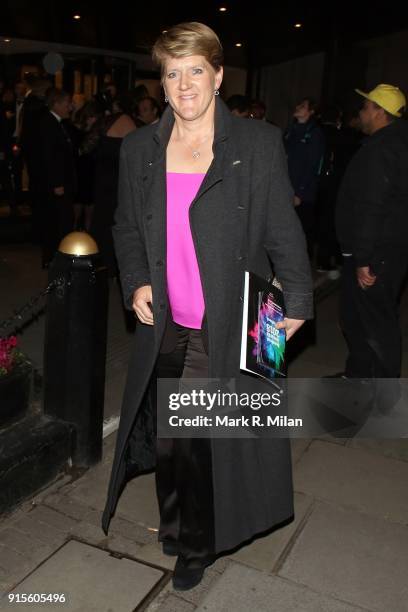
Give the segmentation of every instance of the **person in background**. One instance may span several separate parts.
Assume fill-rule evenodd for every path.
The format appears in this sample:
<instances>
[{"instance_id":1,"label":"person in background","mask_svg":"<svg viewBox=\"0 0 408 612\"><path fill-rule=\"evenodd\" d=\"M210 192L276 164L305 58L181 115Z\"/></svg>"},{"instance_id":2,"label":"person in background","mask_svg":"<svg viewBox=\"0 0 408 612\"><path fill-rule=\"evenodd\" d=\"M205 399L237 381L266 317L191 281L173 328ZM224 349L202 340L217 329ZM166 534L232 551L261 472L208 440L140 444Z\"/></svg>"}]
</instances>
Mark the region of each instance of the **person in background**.
<instances>
[{"instance_id":1,"label":"person in background","mask_svg":"<svg viewBox=\"0 0 408 612\"><path fill-rule=\"evenodd\" d=\"M63 122L69 119L72 111L72 104L70 94L60 89L52 88L48 91L46 101L48 111L41 115L37 129L37 139L35 150L38 160L38 180L41 196L41 221L42 263L43 267L48 267L62 238L73 230L73 206L77 188L77 177L72 142Z\"/></svg>"},{"instance_id":2,"label":"person in background","mask_svg":"<svg viewBox=\"0 0 408 612\"><path fill-rule=\"evenodd\" d=\"M265 103L260 100L256 99L255 99L251 101L250 110L250 118L256 119L259 120L266 121L266 107Z\"/></svg>"},{"instance_id":3,"label":"person in background","mask_svg":"<svg viewBox=\"0 0 408 612\"><path fill-rule=\"evenodd\" d=\"M14 86L15 102L13 113L12 153L10 161L11 172L13 177L13 190L14 194L13 198L16 206L23 202L22 182L24 162L20 146L20 139L24 102L27 89L26 83L23 81L17 81Z\"/></svg>"},{"instance_id":4,"label":"person in background","mask_svg":"<svg viewBox=\"0 0 408 612\"><path fill-rule=\"evenodd\" d=\"M321 128L323 132L325 141L325 149L321 168L316 205L316 239L317 245L316 262L318 271L326 273L333 280L339 278L340 274L337 266L341 264L341 255L335 231L335 207L339 186L348 161L348 152L347 143L342 128L342 113L339 107L334 105L325 107L321 114Z\"/></svg>"},{"instance_id":5,"label":"person in background","mask_svg":"<svg viewBox=\"0 0 408 612\"><path fill-rule=\"evenodd\" d=\"M315 205L317 194L319 178L324 154L324 135L315 118L317 105L311 97L305 97L296 106L291 124L283 136L287 155L289 175L295 193L294 204L306 235L309 257L312 258L315 233Z\"/></svg>"},{"instance_id":6,"label":"person in background","mask_svg":"<svg viewBox=\"0 0 408 612\"><path fill-rule=\"evenodd\" d=\"M396 86L381 84L368 93L356 90L365 100L360 113L361 129L367 137L347 167L339 192L336 211L336 229L343 256L343 269L340 296L340 323L347 342L349 354L346 361L344 375L349 378L399 378L401 369L401 335L398 313L398 300L408 268L408 242L407 238L408 218L408 124L401 117L407 101L404 95Z\"/></svg>"},{"instance_id":7,"label":"person in background","mask_svg":"<svg viewBox=\"0 0 408 612\"><path fill-rule=\"evenodd\" d=\"M117 85L115 83L111 82L107 84L105 88L105 92L109 94L110 99L113 101L117 98L119 94Z\"/></svg>"},{"instance_id":8,"label":"person in background","mask_svg":"<svg viewBox=\"0 0 408 612\"><path fill-rule=\"evenodd\" d=\"M145 97L149 97L149 92L145 84L139 83L141 84L136 85L135 83L135 87L130 92L136 104L137 105L139 101L140 100Z\"/></svg>"},{"instance_id":9,"label":"person in background","mask_svg":"<svg viewBox=\"0 0 408 612\"><path fill-rule=\"evenodd\" d=\"M250 113L250 103L249 99L245 96L237 94L231 96L227 99L226 104L232 114L238 117L244 118L248 118Z\"/></svg>"},{"instance_id":10,"label":"person in background","mask_svg":"<svg viewBox=\"0 0 408 612\"><path fill-rule=\"evenodd\" d=\"M114 101L117 99L118 95L117 87L114 83L110 83L105 85L101 92L95 95L95 100L104 110L104 114L108 117L114 113L113 106Z\"/></svg>"},{"instance_id":11,"label":"person in background","mask_svg":"<svg viewBox=\"0 0 408 612\"><path fill-rule=\"evenodd\" d=\"M141 99L145 98L150 96L149 92L145 84L140 83L136 85L137 81L136 80L135 86L128 92L131 102L131 116L137 128L138 127L142 127L146 124L138 117L139 113L138 104Z\"/></svg>"},{"instance_id":12,"label":"person in background","mask_svg":"<svg viewBox=\"0 0 408 612\"><path fill-rule=\"evenodd\" d=\"M1 118L2 126L0 130L0 181L2 196L10 206L10 214L16 214L17 212L14 194L11 165L13 154L13 134L15 127L15 97L13 89L6 87L3 92L2 96L0 100Z\"/></svg>"},{"instance_id":13,"label":"person in background","mask_svg":"<svg viewBox=\"0 0 408 612\"><path fill-rule=\"evenodd\" d=\"M145 125L156 123L159 121L161 114L160 106L156 99L150 96L146 96L141 99L138 103L138 118Z\"/></svg>"},{"instance_id":14,"label":"person in background","mask_svg":"<svg viewBox=\"0 0 408 612\"><path fill-rule=\"evenodd\" d=\"M0 195L9 201L11 196L11 184L8 159L9 160L11 148L11 143L10 130L5 108L2 100L0 97Z\"/></svg>"},{"instance_id":15,"label":"person in background","mask_svg":"<svg viewBox=\"0 0 408 612\"><path fill-rule=\"evenodd\" d=\"M90 231L97 243L104 263L108 269L109 278L117 277L117 266L112 237L112 228L114 221L114 215L117 207L119 172L119 154L123 139L136 128L135 124L131 116L131 111L128 98L117 97L112 104L113 115L106 116L94 153L94 178L93 191L94 209Z\"/></svg>"},{"instance_id":16,"label":"person in background","mask_svg":"<svg viewBox=\"0 0 408 612\"><path fill-rule=\"evenodd\" d=\"M40 178L43 171L37 152L37 148L41 135L38 131L38 127L41 121L42 117L48 113L46 102L46 95L51 86L50 82L40 78L36 75L28 74L25 79L27 86L24 102L21 113L20 133L18 139L24 161L26 165L29 182L29 194L32 213L32 232L34 241L42 241L42 214L41 212L43 195L40 184Z\"/></svg>"},{"instance_id":17,"label":"person in background","mask_svg":"<svg viewBox=\"0 0 408 612\"><path fill-rule=\"evenodd\" d=\"M100 137L102 133L104 124L103 119L103 110L99 104L94 101L90 101L85 104L77 118L77 125L80 132L80 140L78 150L77 170L78 172L78 191L74 207L74 228L78 230L83 228L90 233L94 208L94 191L96 156L96 151Z\"/></svg>"},{"instance_id":18,"label":"person in background","mask_svg":"<svg viewBox=\"0 0 408 612\"><path fill-rule=\"evenodd\" d=\"M72 95L72 102L73 110L71 114L70 120L72 124L76 127L80 128L80 120L81 112L85 105L86 101L84 94L77 94Z\"/></svg>"}]
</instances>

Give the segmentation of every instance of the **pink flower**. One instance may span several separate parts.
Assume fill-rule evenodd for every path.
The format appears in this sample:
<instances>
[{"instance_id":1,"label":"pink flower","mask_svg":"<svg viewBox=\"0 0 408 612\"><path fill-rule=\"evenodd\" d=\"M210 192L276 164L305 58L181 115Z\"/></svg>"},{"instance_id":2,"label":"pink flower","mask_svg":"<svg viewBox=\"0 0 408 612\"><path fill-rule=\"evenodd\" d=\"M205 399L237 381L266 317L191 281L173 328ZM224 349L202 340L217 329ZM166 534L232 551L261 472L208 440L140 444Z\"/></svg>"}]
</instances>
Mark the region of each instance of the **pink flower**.
<instances>
[{"instance_id":1,"label":"pink flower","mask_svg":"<svg viewBox=\"0 0 408 612\"><path fill-rule=\"evenodd\" d=\"M17 338L14 336L6 338L0 338L0 370L4 370L6 374L11 370L14 364L16 354Z\"/></svg>"}]
</instances>

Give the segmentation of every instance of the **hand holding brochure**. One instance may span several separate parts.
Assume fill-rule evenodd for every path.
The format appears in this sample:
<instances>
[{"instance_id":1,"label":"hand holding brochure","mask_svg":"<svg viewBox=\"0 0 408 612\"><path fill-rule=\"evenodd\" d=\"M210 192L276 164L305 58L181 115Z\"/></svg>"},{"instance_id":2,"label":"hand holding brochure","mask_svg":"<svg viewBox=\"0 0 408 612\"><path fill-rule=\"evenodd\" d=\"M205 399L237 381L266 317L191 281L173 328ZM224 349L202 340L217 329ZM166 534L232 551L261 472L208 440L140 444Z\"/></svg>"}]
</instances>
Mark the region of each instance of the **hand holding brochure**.
<instances>
[{"instance_id":1,"label":"hand holding brochure","mask_svg":"<svg viewBox=\"0 0 408 612\"><path fill-rule=\"evenodd\" d=\"M241 369L268 379L285 376L285 356L286 334L285 330L276 328L277 323L284 320L284 303L282 289L277 281L270 282L246 270L245 277L243 318L242 325L241 358L240 365Z\"/></svg>"}]
</instances>

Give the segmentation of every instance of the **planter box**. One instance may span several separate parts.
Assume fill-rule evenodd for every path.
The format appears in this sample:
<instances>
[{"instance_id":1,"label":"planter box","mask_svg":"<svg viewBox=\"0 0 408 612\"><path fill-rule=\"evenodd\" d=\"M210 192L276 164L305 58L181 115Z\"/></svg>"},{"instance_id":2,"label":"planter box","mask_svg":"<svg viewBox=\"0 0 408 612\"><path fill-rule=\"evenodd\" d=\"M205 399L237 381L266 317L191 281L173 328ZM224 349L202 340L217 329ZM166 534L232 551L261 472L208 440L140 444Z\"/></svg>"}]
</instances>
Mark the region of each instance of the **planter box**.
<instances>
[{"instance_id":1,"label":"planter box","mask_svg":"<svg viewBox=\"0 0 408 612\"><path fill-rule=\"evenodd\" d=\"M26 413L29 406L30 398L32 375L32 367L29 363L24 363L15 367L15 369L5 376L0 376L0 427L3 427L5 424L20 418Z\"/></svg>"},{"instance_id":2,"label":"planter box","mask_svg":"<svg viewBox=\"0 0 408 612\"><path fill-rule=\"evenodd\" d=\"M29 415L5 427L0 429L0 514L10 511L23 501L28 499L57 477L68 468L74 444L75 436L74 428L69 424L36 414Z\"/></svg>"}]
</instances>

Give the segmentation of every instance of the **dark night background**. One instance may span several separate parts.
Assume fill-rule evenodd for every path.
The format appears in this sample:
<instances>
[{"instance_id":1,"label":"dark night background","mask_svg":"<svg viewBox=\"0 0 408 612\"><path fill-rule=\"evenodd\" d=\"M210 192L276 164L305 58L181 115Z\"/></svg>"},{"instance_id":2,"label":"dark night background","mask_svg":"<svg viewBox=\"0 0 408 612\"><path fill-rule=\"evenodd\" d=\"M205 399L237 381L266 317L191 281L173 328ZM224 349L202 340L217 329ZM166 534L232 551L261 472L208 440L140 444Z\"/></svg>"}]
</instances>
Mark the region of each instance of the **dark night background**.
<instances>
[{"instance_id":1,"label":"dark night background","mask_svg":"<svg viewBox=\"0 0 408 612\"><path fill-rule=\"evenodd\" d=\"M266 102L272 120L283 126L286 121L291 107L302 95L312 95L324 103L348 104L346 98L356 88L370 88L380 82L389 82L408 90L408 33L408 15L381 2L361 3L286 2L270 4L251 3L241 0L218 2L212 0L176 3L101 1L81 0L72 2L3 0L1 7L0 34L0 75L11 81L16 79L22 63L20 54L20 68L3 38L50 42L47 50L55 50L64 54L64 87L73 90L73 76L75 68L90 73L89 63L91 56L98 79L98 88L109 71L122 90L136 79L157 79L158 74L140 58L149 61L151 46L161 31L176 23L192 20L205 22L217 32L224 47L226 65L232 68L223 85L222 95L242 93L261 98ZM77 55L61 45L72 45L91 48ZM139 55L139 60L119 59L120 52ZM25 64L42 64L38 56L26 57ZM95 54L97 50L106 50L105 57ZM219 12L221 6L227 6L227 12ZM72 19L75 14L81 15L80 21ZM302 23L302 28L295 29L295 23ZM129 74L129 61L134 63Z\"/></svg>"},{"instance_id":2,"label":"dark night background","mask_svg":"<svg viewBox=\"0 0 408 612\"><path fill-rule=\"evenodd\" d=\"M41 0L34 2L27 0L3 0L0 30L3 36L15 37L127 51L148 50L161 30L177 22L192 20L201 21L213 27L220 37L225 48L226 62L231 65L255 67L330 48L333 40L338 39L340 45L346 46L357 40L403 29L408 23L408 18L397 11L389 9L385 3L334 3L330 2L320 3L283 2L272 6L238 0L223 3L212 0L189 2L165 3L93 1L59 2L52 0ZM82 17L78 22L71 18L77 11ZM293 27L296 22L302 22L303 28L298 30ZM219 7L225 5L228 9L226 13L219 13ZM244 45L241 49L234 48L237 41Z\"/></svg>"}]
</instances>

